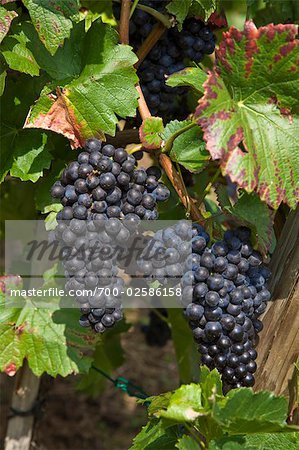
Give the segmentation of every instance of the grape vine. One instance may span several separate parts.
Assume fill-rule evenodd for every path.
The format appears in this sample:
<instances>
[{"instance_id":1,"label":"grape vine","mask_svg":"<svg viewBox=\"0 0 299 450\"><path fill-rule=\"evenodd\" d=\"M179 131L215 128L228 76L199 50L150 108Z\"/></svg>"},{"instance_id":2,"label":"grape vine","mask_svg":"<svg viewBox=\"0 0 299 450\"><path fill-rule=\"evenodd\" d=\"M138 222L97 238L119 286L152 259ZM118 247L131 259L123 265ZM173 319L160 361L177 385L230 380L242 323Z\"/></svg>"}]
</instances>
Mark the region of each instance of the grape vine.
<instances>
[{"instance_id":1,"label":"grape vine","mask_svg":"<svg viewBox=\"0 0 299 450\"><path fill-rule=\"evenodd\" d=\"M280 2L219 2L163 0L63 1L1 1L0 12L0 35L1 49L0 91L4 111L1 117L1 239L6 250L0 281L0 369L11 377L22 370L15 384L26 382L30 370L38 377L47 372L51 377L81 374L80 388L98 398L104 377L126 394L146 399L150 420L133 442L132 450L152 448L202 449L243 448L299 448L294 429L288 425L296 420L294 369L298 357L295 324L298 318L297 298L298 214L294 211L299 201L298 88L298 12L292 1ZM124 367L125 354L148 350L171 379L160 372L162 384L148 383L137 365ZM146 354L143 373L155 376L155 370ZM135 238L145 243L144 253L134 253ZM174 375L171 357L175 355L178 373ZM118 255L130 251L130 263ZM116 447L112 434L107 447ZM275 396L288 394L288 402ZM30 389L20 387L26 398ZM138 310L147 307L146 318ZM175 379L182 385L173 391ZM39 435L26 430L24 436ZM65 289L59 289L62 277ZM132 382L122 376L137 378Z\"/></svg>"}]
</instances>

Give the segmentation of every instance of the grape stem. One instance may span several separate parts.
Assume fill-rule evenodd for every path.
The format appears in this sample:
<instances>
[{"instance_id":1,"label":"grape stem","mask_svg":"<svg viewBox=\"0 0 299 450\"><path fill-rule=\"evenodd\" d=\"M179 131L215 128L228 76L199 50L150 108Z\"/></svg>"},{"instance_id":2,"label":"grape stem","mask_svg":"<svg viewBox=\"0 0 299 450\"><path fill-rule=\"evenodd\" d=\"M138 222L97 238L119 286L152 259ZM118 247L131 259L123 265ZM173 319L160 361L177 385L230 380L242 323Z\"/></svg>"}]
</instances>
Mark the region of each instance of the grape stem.
<instances>
[{"instance_id":1,"label":"grape stem","mask_svg":"<svg viewBox=\"0 0 299 450\"><path fill-rule=\"evenodd\" d=\"M152 30L146 39L136 53L138 57L138 60L136 64L135 63L135 68L138 68L152 49L162 36L165 33L166 29L164 25L160 23L157 23L153 28Z\"/></svg>"},{"instance_id":2,"label":"grape stem","mask_svg":"<svg viewBox=\"0 0 299 450\"><path fill-rule=\"evenodd\" d=\"M191 129L196 126L199 126L194 122L192 122L190 123L184 127L178 130L174 133L172 135L166 142L162 150L163 153L169 153L171 150L173 146L173 144L176 138L190 129Z\"/></svg>"},{"instance_id":3,"label":"grape stem","mask_svg":"<svg viewBox=\"0 0 299 450\"><path fill-rule=\"evenodd\" d=\"M206 449L206 446L204 442L202 441L193 428L193 427L188 424L185 424L185 426L189 432L190 434L193 438L199 445L201 449Z\"/></svg>"},{"instance_id":4,"label":"grape stem","mask_svg":"<svg viewBox=\"0 0 299 450\"><path fill-rule=\"evenodd\" d=\"M142 119L143 120L147 119L151 117L151 115L150 111L148 107L145 99L141 88L139 84L139 82L136 87L137 90L139 95L138 104L139 111Z\"/></svg>"},{"instance_id":5,"label":"grape stem","mask_svg":"<svg viewBox=\"0 0 299 450\"><path fill-rule=\"evenodd\" d=\"M130 15L130 20L138 4L139 0L134 0L133 4L131 8Z\"/></svg>"},{"instance_id":6,"label":"grape stem","mask_svg":"<svg viewBox=\"0 0 299 450\"><path fill-rule=\"evenodd\" d=\"M190 216L190 198L189 198L187 189L184 181L180 167L178 163L176 163L176 168L182 184L186 198L186 200L188 203L186 214L187 218L191 217Z\"/></svg>"},{"instance_id":7,"label":"grape stem","mask_svg":"<svg viewBox=\"0 0 299 450\"><path fill-rule=\"evenodd\" d=\"M131 7L131 0L122 0L121 5L121 11L119 29L120 40L122 44L128 45L129 43L129 26Z\"/></svg>"},{"instance_id":8,"label":"grape stem","mask_svg":"<svg viewBox=\"0 0 299 450\"><path fill-rule=\"evenodd\" d=\"M206 196L207 196L211 189L213 185L217 180L221 174L221 168L219 167L216 171L213 177L204 190L202 194L198 200L197 201L198 205L201 206Z\"/></svg>"},{"instance_id":9,"label":"grape stem","mask_svg":"<svg viewBox=\"0 0 299 450\"><path fill-rule=\"evenodd\" d=\"M164 25L166 28L170 28L173 27L173 21L170 20L168 16L167 16L148 6L139 4L137 7L138 8L146 12L151 15Z\"/></svg>"},{"instance_id":10,"label":"grape stem","mask_svg":"<svg viewBox=\"0 0 299 450\"><path fill-rule=\"evenodd\" d=\"M145 5L138 4L139 0L135 0L130 13L130 18L133 14L136 8L144 11L152 16L160 22L167 28L171 28L173 26L174 22L173 20L170 20L168 16L161 13L153 8L150 7ZM117 3L121 3L123 1L121 0L112 0Z\"/></svg>"},{"instance_id":11,"label":"grape stem","mask_svg":"<svg viewBox=\"0 0 299 450\"><path fill-rule=\"evenodd\" d=\"M165 154L161 153L159 156L159 161L166 174L177 193L185 209L189 209L192 220L201 223L203 222L203 218L199 210L194 202L190 199L189 195L185 193L184 187L178 174L174 167L170 158Z\"/></svg>"}]
</instances>

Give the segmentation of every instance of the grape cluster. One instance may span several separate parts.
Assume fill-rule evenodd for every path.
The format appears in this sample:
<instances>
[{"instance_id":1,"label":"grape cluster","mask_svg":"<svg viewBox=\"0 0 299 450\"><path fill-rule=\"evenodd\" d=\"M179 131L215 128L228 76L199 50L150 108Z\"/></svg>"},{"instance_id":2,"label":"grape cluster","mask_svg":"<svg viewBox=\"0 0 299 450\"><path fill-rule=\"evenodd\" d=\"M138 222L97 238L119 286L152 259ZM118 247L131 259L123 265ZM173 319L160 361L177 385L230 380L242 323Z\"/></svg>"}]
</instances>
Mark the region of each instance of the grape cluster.
<instances>
[{"instance_id":1,"label":"grape cluster","mask_svg":"<svg viewBox=\"0 0 299 450\"><path fill-rule=\"evenodd\" d=\"M270 294L265 284L271 273L262 263L262 256L253 249L250 243L250 231L242 227L225 233L223 241L219 241L208 247L209 237L200 225L193 225L192 252L185 265L186 272L183 277L181 283L183 289L182 298L192 299L185 309L185 314L189 321L195 341L199 344L198 349L201 355L201 363L207 365L210 369L217 368L222 375L225 391L242 386L249 387L254 385L254 374L256 370L256 351L257 335L262 329L262 322L257 318L265 311Z\"/></svg>"},{"instance_id":2,"label":"grape cluster","mask_svg":"<svg viewBox=\"0 0 299 450\"><path fill-rule=\"evenodd\" d=\"M81 309L82 315L79 322L82 326L87 327L91 326L95 331L101 333L122 319L121 293L124 289L124 282L118 275L118 269L115 251L115 245L121 246L124 239L128 239L131 231L123 225L119 219L115 218L104 220L82 220L74 218L68 221L59 219L55 232L56 238L62 248L62 262L67 280L65 286L66 292L76 294L75 298Z\"/></svg>"},{"instance_id":3,"label":"grape cluster","mask_svg":"<svg viewBox=\"0 0 299 450\"><path fill-rule=\"evenodd\" d=\"M140 84L147 103L153 115L161 115L164 119L170 118L180 111L179 106L183 104L180 100L180 96L185 94L188 90L184 87L179 87L173 88L166 85L166 77L185 68L180 48L177 45L170 37L169 32L160 39L145 60L140 66L138 73L140 80Z\"/></svg>"},{"instance_id":4,"label":"grape cluster","mask_svg":"<svg viewBox=\"0 0 299 450\"><path fill-rule=\"evenodd\" d=\"M171 332L169 327L166 321L162 320L154 311L149 311L149 324L142 327L142 332L144 333L146 341L149 346L164 347L168 341L171 337ZM162 316L167 317L167 310L163 308L159 308L158 311Z\"/></svg>"},{"instance_id":5,"label":"grape cluster","mask_svg":"<svg viewBox=\"0 0 299 450\"><path fill-rule=\"evenodd\" d=\"M201 21L194 18L190 18L184 21L182 33L175 30L180 48L181 48L182 54L184 58L187 58L197 63L201 62L205 54L212 54L215 50L216 41L215 36L208 26L207 26Z\"/></svg>"},{"instance_id":6,"label":"grape cluster","mask_svg":"<svg viewBox=\"0 0 299 450\"><path fill-rule=\"evenodd\" d=\"M139 73L141 87L152 114L158 114L165 118L179 114L187 115L186 111L181 111L182 107L186 102L185 94L189 91L184 87L172 88L166 85L166 77L187 67L185 60L189 59L199 63L203 58L205 54L211 54L215 49L215 36L203 22L195 19L189 19L184 22L182 33L177 28L169 29L151 51L145 60L140 66Z\"/></svg>"},{"instance_id":7,"label":"grape cluster","mask_svg":"<svg viewBox=\"0 0 299 450\"><path fill-rule=\"evenodd\" d=\"M201 363L207 365L210 369L217 368L222 375L224 390L242 386L253 386L257 354L255 347L258 341L258 334L262 329L262 323L258 318L266 309L270 295L266 283L270 276L270 271L263 264L261 255L254 250L250 242L250 230L244 227L226 231L223 240L210 245L210 237L203 227L197 224L190 225L187 221L179 221L176 225L157 232L147 246L144 253L138 263L139 270L148 281L159 281L163 286L171 280L181 285L182 291L181 300L201 357Z\"/></svg>"},{"instance_id":8,"label":"grape cluster","mask_svg":"<svg viewBox=\"0 0 299 450\"><path fill-rule=\"evenodd\" d=\"M104 286L107 294L84 297L80 295L77 299L81 306L83 315L79 323L84 326L92 326L95 331L102 332L122 317L121 306L118 297L110 294L116 286L113 292L121 291L122 280L117 277L118 269L113 250L117 246L127 242L141 220L154 220L158 218L157 203L168 199L170 193L167 187L159 181L161 174L160 168L137 169L135 156L130 155L122 148L116 148L110 144L103 145L98 139L90 139L86 142L85 149L78 156L77 161L71 162L63 172L60 181L55 182L51 190L51 195L61 201L63 208L57 215L58 225L56 229L56 237L64 246L63 262L68 280L66 284L67 289L81 290L85 288L92 289Z\"/></svg>"},{"instance_id":9,"label":"grape cluster","mask_svg":"<svg viewBox=\"0 0 299 450\"><path fill-rule=\"evenodd\" d=\"M50 191L54 198L59 198L64 207L57 215L57 220L70 220L74 218L81 220L104 220L108 218L117 218L135 221L142 219L147 220L154 220L158 218L157 202L168 200L170 194L168 188L160 182L161 172L158 167L151 167L147 169L136 169L136 160L134 156L129 154L122 148L116 148L110 144L104 145L97 139L91 139L86 142L85 150L78 155L77 161L71 162L62 174L61 180L56 182Z\"/></svg>"},{"instance_id":10,"label":"grape cluster","mask_svg":"<svg viewBox=\"0 0 299 450\"><path fill-rule=\"evenodd\" d=\"M184 69L187 65L186 60L191 60L198 63L203 59L204 55L213 53L215 49L215 36L207 25L200 20L193 18L189 18L184 21L182 32L175 27L168 30L157 43L147 56L138 69L138 73L142 90L148 105L153 115L159 115L166 119L177 118L185 118L188 114L186 107L187 100L186 96L188 89L184 87L180 87L172 88L166 85L165 81L167 76ZM130 43L136 51L139 48L150 33L157 22L151 15L144 11L137 8L134 13L130 22ZM163 1L155 1L143 0L142 4L149 6L163 13L167 2ZM119 18L120 14L119 6L115 6L115 11L116 17Z\"/></svg>"}]
</instances>

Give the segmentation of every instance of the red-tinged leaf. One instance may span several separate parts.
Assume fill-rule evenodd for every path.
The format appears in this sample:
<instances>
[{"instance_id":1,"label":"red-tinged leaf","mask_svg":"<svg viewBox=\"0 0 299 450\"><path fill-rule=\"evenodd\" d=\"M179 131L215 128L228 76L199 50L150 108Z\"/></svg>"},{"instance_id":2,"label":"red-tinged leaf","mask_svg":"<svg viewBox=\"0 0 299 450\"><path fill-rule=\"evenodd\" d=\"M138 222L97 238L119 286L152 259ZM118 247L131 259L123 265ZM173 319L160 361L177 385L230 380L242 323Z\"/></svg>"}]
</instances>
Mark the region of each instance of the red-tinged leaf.
<instances>
[{"instance_id":1,"label":"red-tinged leaf","mask_svg":"<svg viewBox=\"0 0 299 450\"><path fill-rule=\"evenodd\" d=\"M45 128L62 134L69 139L73 148L80 147L88 137L97 137L104 140L104 133L114 136L116 125L120 118L131 117L135 116L138 103L138 94L135 86L138 80L134 66L137 58L129 46L118 44L118 35L112 27L95 21L83 39L82 48L81 73L59 91L57 96L53 96L52 91L55 86L45 88L40 98L32 108L26 122L25 127ZM101 49L101 57L99 58L99 49Z\"/></svg>"},{"instance_id":2,"label":"red-tinged leaf","mask_svg":"<svg viewBox=\"0 0 299 450\"><path fill-rule=\"evenodd\" d=\"M28 10L33 24L41 40L49 52L54 55L60 45L61 47L64 41L64 40L70 36L70 32L73 26L72 18L74 18L78 13L79 2L76 0L57 0L53 1L37 0L22 0Z\"/></svg>"},{"instance_id":3,"label":"red-tinged leaf","mask_svg":"<svg viewBox=\"0 0 299 450\"><path fill-rule=\"evenodd\" d=\"M72 148L79 148L83 146L83 141L80 135L80 128L74 117L72 117L72 110L67 107L64 97L62 95L66 90L58 91L58 95L56 96L51 93L46 95L47 98L40 99L40 106L48 101L53 105L45 112L40 112L33 117L28 116L25 123L24 128L40 128L53 131L62 135L69 139Z\"/></svg>"},{"instance_id":4,"label":"red-tinged leaf","mask_svg":"<svg viewBox=\"0 0 299 450\"><path fill-rule=\"evenodd\" d=\"M10 289L15 288L22 285L22 279L20 276L16 275L5 275L0 277L0 291L3 293L8 292Z\"/></svg>"},{"instance_id":5,"label":"red-tinged leaf","mask_svg":"<svg viewBox=\"0 0 299 450\"><path fill-rule=\"evenodd\" d=\"M227 18L226 17L224 12L219 12L215 11L210 17L208 21L208 23L211 29L216 30L223 28L227 28L228 26Z\"/></svg>"},{"instance_id":6,"label":"red-tinged leaf","mask_svg":"<svg viewBox=\"0 0 299 450\"><path fill-rule=\"evenodd\" d=\"M205 85L205 94L200 100L195 114L203 129L207 147L213 159L219 159L224 174L229 175L232 180L249 192L256 191L262 199L275 209L283 202L294 208L299 200L299 118L297 114L299 102L299 42L296 38L298 27L294 25L270 25L257 29L252 21L248 21L243 32L233 27L226 33L216 54L217 60L214 70L210 73Z\"/></svg>"},{"instance_id":7,"label":"red-tinged leaf","mask_svg":"<svg viewBox=\"0 0 299 450\"><path fill-rule=\"evenodd\" d=\"M13 362L9 363L4 369L4 371L7 375L12 377L13 376L16 374L17 368L16 364Z\"/></svg>"},{"instance_id":8,"label":"red-tinged leaf","mask_svg":"<svg viewBox=\"0 0 299 450\"><path fill-rule=\"evenodd\" d=\"M11 23L14 18L18 16L18 14L14 11L9 11L4 8L0 7L0 44L8 32L10 28Z\"/></svg>"},{"instance_id":9,"label":"red-tinged leaf","mask_svg":"<svg viewBox=\"0 0 299 450\"><path fill-rule=\"evenodd\" d=\"M152 118L145 119L140 127L139 132L140 140L144 147L148 149L157 149L161 147L162 141L161 134L164 130L163 120L159 117L150 117Z\"/></svg>"},{"instance_id":10,"label":"red-tinged leaf","mask_svg":"<svg viewBox=\"0 0 299 450\"><path fill-rule=\"evenodd\" d=\"M33 304L27 299L23 298L24 304L23 308L8 306L2 293L0 301L0 370L11 376L21 367L25 358L34 374L38 376L45 372L54 377L58 375L66 376L72 373L85 372L89 370L92 360L88 355L98 341L98 337L80 327L76 311L72 309L59 308L58 299L51 298L52 307L43 308L37 303Z\"/></svg>"}]
</instances>

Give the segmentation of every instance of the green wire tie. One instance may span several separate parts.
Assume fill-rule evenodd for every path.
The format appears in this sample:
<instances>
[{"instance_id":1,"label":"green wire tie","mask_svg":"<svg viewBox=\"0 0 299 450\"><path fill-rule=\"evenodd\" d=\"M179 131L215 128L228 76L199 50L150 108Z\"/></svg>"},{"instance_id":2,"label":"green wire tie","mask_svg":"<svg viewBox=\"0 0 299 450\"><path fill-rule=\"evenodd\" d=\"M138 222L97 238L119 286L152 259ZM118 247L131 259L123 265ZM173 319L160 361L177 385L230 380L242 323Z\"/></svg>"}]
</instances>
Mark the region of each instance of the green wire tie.
<instances>
[{"instance_id":1,"label":"green wire tie","mask_svg":"<svg viewBox=\"0 0 299 450\"><path fill-rule=\"evenodd\" d=\"M141 387L135 384L129 380L123 377L118 377L115 379L101 369L98 368L93 365L92 364L92 368L113 383L115 387L121 390L127 394L128 396L138 398L143 400L149 397L142 389ZM147 406L151 403L149 402L145 402L144 405Z\"/></svg>"}]
</instances>

